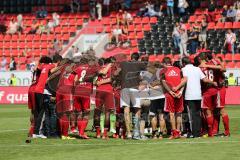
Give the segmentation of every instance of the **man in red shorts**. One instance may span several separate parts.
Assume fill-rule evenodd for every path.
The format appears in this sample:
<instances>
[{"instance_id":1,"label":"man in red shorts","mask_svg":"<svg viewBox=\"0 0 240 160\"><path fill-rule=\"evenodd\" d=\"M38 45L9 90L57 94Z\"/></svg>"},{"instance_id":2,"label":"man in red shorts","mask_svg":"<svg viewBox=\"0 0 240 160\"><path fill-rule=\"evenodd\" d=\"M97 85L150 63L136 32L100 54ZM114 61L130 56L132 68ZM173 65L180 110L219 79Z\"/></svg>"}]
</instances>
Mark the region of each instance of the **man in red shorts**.
<instances>
[{"instance_id":1,"label":"man in red shorts","mask_svg":"<svg viewBox=\"0 0 240 160\"><path fill-rule=\"evenodd\" d=\"M103 139L107 139L108 137L108 131L110 127L110 115L113 111L114 112L115 107L114 102L114 97L112 83L112 65L110 57L109 59L105 60L106 62L106 64L102 66L98 73L98 77L96 83L97 87L96 98L96 104L95 113L98 113L98 115L95 115L95 118L97 117L100 117L99 113L101 113L102 107L103 107L105 111L104 132L102 138ZM99 125L98 127L96 123L96 126L97 138L100 138L100 127ZM95 122L99 121L99 118L98 119L94 119L97 121Z\"/></svg>"},{"instance_id":2,"label":"man in red shorts","mask_svg":"<svg viewBox=\"0 0 240 160\"><path fill-rule=\"evenodd\" d=\"M217 105L217 101L218 93L217 83L215 81L214 85L203 83L202 88L203 95L202 106L203 111L205 115L208 128L208 136L211 137L213 136L213 120L214 122L213 112ZM200 64L199 66L208 79L214 82L217 69L209 68L207 67L211 66L215 66L214 65L212 61L207 61L207 54L205 53L201 53L199 56L199 60Z\"/></svg>"},{"instance_id":3,"label":"man in red shorts","mask_svg":"<svg viewBox=\"0 0 240 160\"><path fill-rule=\"evenodd\" d=\"M95 64L94 59L83 56L81 58L79 63L74 70L76 74L75 78L74 97L74 108L77 113L78 118L77 119L77 124L79 132L79 136L84 139L89 139L89 137L85 134L85 130L88 124L89 115L90 111L90 95L92 94L93 88L93 80L96 75L98 69Z\"/></svg>"},{"instance_id":4,"label":"man in red shorts","mask_svg":"<svg viewBox=\"0 0 240 160\"><path fill-rule=\"evenodd\" d=\"M59 117L59 121L61 138L65 140L66 139L76 139L71 137L68 136L69 122L69 118L70 114L73 110L74 109L73 106L72 101L73 103L73 93L72 93L74 85L75 75L72 71L74 64L67 64L69 65L65 65L65 69L63 70L62 71L58 85L56 93L56 110Z\"/></svg>"},{"instance_id":5,"label":"man in red shorts","mask_svg":"<svg viewBox=\"0 0 240 160\"><path fill-rule=\"evenodd\" d=\"M162 76L162 81L163 87L165 90L165 105L164 110L165 112L169 112L170 118L171 128L172 130L171 135L169 139L175 139L180 137L181 119L181 114L183 111L184 110L183 105L183 97L182 95L183 87L178 90L179 91L174 92L173 89L173 88L178 86L181 83L182 79L182 74L180 69L176 67L172 66L172 63L170 58L169 57L165 57L163 60L163 65L164 63L165 67L160 73L161 78ZM177 123L176 121L177 119Z\"/></svg>"},{"instance_id":6,"label":"man in red shorts","mask_svg":"<svg viewBox=\"0 0 240 160\"><path fill-rule=\"evenodd\" d=\"M214 73L214 81L218 83L218 98L217 105L214 111L214 115L213 130L213 135L217 135L219 128L220 115L221 115L225 131L224 134L224 136L230 136L229 123L229 118L227 113L225 109L224 110L225 104L225 97L226 93L225 82L225 78L224 73L226 70L225 66L221 58L219 59L213 59L212 53L207 55L208 61L209 62L210 62L214 65L208 65L206 66L210 69L214 69L216 70Z\"/></svg>"}]
</instances>

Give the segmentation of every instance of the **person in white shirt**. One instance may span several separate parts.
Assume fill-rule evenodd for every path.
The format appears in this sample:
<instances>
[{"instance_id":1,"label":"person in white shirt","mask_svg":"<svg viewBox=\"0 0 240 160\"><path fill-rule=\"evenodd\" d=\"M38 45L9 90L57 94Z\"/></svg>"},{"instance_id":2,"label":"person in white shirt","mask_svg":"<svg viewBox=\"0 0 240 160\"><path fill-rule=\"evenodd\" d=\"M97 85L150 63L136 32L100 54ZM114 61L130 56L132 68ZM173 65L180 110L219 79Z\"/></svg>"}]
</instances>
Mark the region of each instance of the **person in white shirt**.
<instances>
[{"instance_id":1,"label":"person in white shirt","mask_svg":"<svg viewBox=\"0 0 240 160\"><path fill-rule=\"evenodd\" d=\"M59 25L60 23L60 17L57 13L53 13L52 15L53 21L53 26L55 27Z\"/></svg>"},{"instance_id":2,"label":"person in white shirt","mask_svg":"<svg viewBox=\"0 0 240 160\"><path fill-rule=\"evenodd\" d=\"M98 19L99 21L102 20L102 4L98 1L96 6L97 10Z\"/></svg>"},{"instance_id":3,"label":"person in white shirt","mask_svg":"<svg viewBox=\"0 0 240 160\"><path fill-rule=\"evenodd\" d=\"M201 70L199 67L197 67L193 66L193 65L188 57L184 57L183 59L182 57L182 63L184 67L182 69L183 76L184 78L181 84L175 88L173 88L173 90L177 90L185 85L186 85L185 94L185 100L187 107L189 119L191 133L189 133L188 137L200 137L201 129L201 102L202 98L201 83L202 80L205 83L210 83L216 86L216 82L213 82L207 79L205 75Z\"/></svg>"},{"instance_id":4,"label":"person in white shirt","mask_svg":"<svg viewBox=\"0 0 240 160\"><path fill-rule=\"evenodd\" d=\"M5 56L3 56L1 62L1 66L0 71L6 71L6 69L7 61Z\"/></svg>"},{"instance_id":5,"label":"person in white shirt","mask_svg":"<svg viewBox=\"0 0 240 160\"><path fill-rule=\"evenodd\" d=\"M122 16L123 16L123 22L125 25L126 23L128 27L131 22L132 24L133 19L131 14L125 10Z\"/></svg>"},{"instance_id":6,"label":"person in white shirt","mask_svg":"<svg viewBox=\"0 0 240 160\"><path fill-rule=\"evenodd\" d=\"M18 27L18 23L15 21L13 20L15 19L12 19L9 24L8 29L6 33L9 34L15 34L17 31Z\"/></svg>"},{"instance_id":7,"label":"person in white shirt","mask_svg":"<svg viewBox=\"0 0 240 160\"><path fill-rule=\"evenodd\" d=\"M179 28L180 36L180 42L179 46L180 50L180 55L181 57L186 56L188 56L187 49L188 36L187 31L185 27L180 25L180 30Z\"/></svg>"},{"instance_id":8,"label":"person in white shirt","mask_svg":"<svg viewBox=\"0 0 240 160\"><path fill-rule=\"evenodd\" d=\"M226 46L229 53L230 52L233 54L235 54L235 49L236 35L237 34L233 33L231 29L228 29L225 40L224 46Z\"/></svg>"}]
</instances>

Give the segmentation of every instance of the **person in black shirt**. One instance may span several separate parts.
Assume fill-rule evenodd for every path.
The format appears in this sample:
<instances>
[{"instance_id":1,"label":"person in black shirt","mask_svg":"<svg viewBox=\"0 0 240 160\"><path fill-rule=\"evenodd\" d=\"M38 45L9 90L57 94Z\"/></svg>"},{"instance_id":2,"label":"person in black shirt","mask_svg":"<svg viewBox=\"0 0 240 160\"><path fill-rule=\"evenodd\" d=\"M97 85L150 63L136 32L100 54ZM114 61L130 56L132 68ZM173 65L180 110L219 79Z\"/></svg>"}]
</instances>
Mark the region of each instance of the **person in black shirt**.
<instances>
[{"instance_id":1,"label":"person in black shirt","mask_svg":"<svg viewBox=\"0 0 240 160\"><path fill-rule=\"evenodd\" d=\"M190 28L189 39L189 51L191 54L196 53L196 51L198 44L198 34L196 30L196 28L192 27L194 28Z\"/></svg>"}]
</instances>

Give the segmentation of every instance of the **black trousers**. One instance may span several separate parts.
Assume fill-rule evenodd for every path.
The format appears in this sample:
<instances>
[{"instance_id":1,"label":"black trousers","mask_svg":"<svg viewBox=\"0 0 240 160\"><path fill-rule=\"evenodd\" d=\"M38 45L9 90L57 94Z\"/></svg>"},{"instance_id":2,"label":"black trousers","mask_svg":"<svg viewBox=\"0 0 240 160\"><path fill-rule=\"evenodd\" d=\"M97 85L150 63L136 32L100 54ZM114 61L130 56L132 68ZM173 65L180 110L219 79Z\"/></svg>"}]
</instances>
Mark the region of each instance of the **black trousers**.
<instances>
[{"instance_id":1,"label":"black trousers","mask_svg":"<svg viewBox=\"0 0 240 160\"><path fill-rule=\"evenodd\" d=\"M201 134L201 122L202 124L201 117L201 100L187 100L186 103L187 108L188 112L189 121L191 132L194 137L199 137Z\"/></svg>"},{"instance_id":2,"label":"black trousers","mask_svg":"<svg viewBox=\"0 0 240 160\"><path fill-rule=\"evenodd\" d=\"M42 124L43 120L44 112L45 111L43 103L44 103L44 95L39 93L35 93L35 101L36 105L35 103L34 118L34 134L40 134L40 128L43 127L43 122Z\"/></svg>"},{"instance_id":3,"label":"black trousers","mask_svg":"<svg viewBox=\"0 0 240 160\"><path fill-rule=\"evenodd\" d=\"M56 106L55 102L53 102L50 100L51 96L45 94L44 97L44 103L43 101L44 109L45 116L44 121L44 135L46 135L48 137L56 137L58 135L57 130L57 119L56 110Z\"/></svg>"}]
</instances>

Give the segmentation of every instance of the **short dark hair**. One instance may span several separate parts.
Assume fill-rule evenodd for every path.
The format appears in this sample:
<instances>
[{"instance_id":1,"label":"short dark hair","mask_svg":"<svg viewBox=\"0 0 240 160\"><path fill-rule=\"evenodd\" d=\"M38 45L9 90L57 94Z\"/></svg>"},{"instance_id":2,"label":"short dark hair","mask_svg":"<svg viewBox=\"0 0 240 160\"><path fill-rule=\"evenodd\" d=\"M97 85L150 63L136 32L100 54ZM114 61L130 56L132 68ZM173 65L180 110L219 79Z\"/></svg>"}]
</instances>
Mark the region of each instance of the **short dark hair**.
<instances>
[{"instance_id":1,"label":"short dark hair","mask_svg":"<svg viewBox=\"0 0 240 160\"><path fill-rule=\"evenodd\" d=\"M162 61L162 63L167 64L172 64L171 59L168 57L164 57Z\"/></svg>"},{"instance_id":2,"label":"short dark hair","mask_svg":"<svg viewBox=\"0 0 240 160\"><path fill-rule=\"evenodd\" d=\"M213 58L213 57L212 53L208 52L207 54L206 52L206 56L208 60L212 60Z\"/></svg>"},{"instance_id":3,"label":"short dark hair","mask_svg":"<svg viewBox=\"0 0 240 160\"><path fill-rule=\"evenodd\" d=\"M58 54L55 54L53 57L53 63L56 63L61 61L62 60L62 56Z\"/></svg>"},{"instance_id":4,"label":"short dark hair","mask_svg":"<svg viewBox=\"0 0 240 160\"><path fill-rule=\"evenodd\" d=\"M47 64L52 63L52 59L50 57L46 56L42 56L40 60L39 59L39 63L42 63Z\"/></svg>"},{"instance_id":5,"label":"short dark hair","mask_svg":"<svg viewBox=\"0 0 240 160\"><path fill-rule=\"evenodd\" d=\"M131 60L133 60L138 61L140 57L139 53L136 52L131 55Z\"/></svg>"},{"instance_id":6,"label":"short dark hair","mask_svg":"<svg viewBox=\"0 0 240 160\"><path fill-rule=\"evenodd\" d=\"M181 69L182 67L180 61L175 61L173 64L173 66L178 68Z\"/></svg>"},{"instance_id":7,"label":"short dark hair","mask_svg":"<svg viewBox=\"0 0 240 160\"><path fill-rule=\"evenodd\" d=\"M182 60L182 64L184 65L191 64L191 61L189 57L183 57Z\"/></svg>"},{"instance_id":8,"label":"short dark hair","mask_svg":"<svg viewBox=\"0 0 240 160\"><path fill-rule=\"evenodd\" d=\"M98 58L98 63L101 67L102 66L105 64L105 59L104 58L100 58L99 60Z\"/></svg>"},{"instance_id":9,"label":"short dark hair","mask_svg":"<svg viewBox=\"0 0 240 160\"><path fill-rule=\"evenodd\" d=\"M207 58L207 56L205 52L203 52L199 54L199 58L202 60L206 60Z\"/></svg>"},{"instance_id":10,"label":"short dark hair","mask_svg":"<svg viewBox=\"0 0 240 160\"><path fill-rule=\"evenodd\" d=\"M194 58L194 66L198 66L197 67L200 65L199 58L201 57L197 56Z\"/></svg>"}]
</instances>

